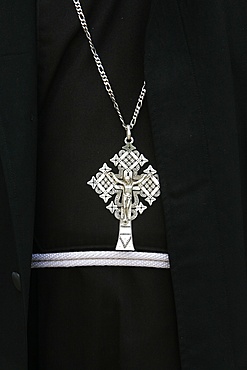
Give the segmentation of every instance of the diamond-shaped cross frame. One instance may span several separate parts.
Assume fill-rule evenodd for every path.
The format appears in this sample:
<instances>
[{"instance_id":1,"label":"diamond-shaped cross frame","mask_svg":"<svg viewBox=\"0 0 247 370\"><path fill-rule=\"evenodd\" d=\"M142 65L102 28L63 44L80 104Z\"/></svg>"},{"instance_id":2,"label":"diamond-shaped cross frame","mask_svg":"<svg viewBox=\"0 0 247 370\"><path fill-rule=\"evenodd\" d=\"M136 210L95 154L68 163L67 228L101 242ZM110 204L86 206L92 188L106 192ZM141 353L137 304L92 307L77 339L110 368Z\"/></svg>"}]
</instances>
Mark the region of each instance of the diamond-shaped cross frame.
<instances>
[{"instance_id":1,"label":"diamond-shaped cross frame","mask_svg":"<svg viewBox=\"0 0 247 370\"><path fill-rule=\"evenodd\" d=\"M87 184L91 186L99 196L106 204L115 194L115 198L106 207L119 221L119 235L115 250L134 250L132 231L132 222L138 215L143 213L148 207L139 201L139 196L143 197L146 202L151 206L156 199L160 194L160 189L159 178L156 170L150 164L139 176L138 172L142 166L149 161L129 142L116 154L110 160L118 169L119 173L115 174L109 166L105 163Z\"/></svg>"}]
</instances>

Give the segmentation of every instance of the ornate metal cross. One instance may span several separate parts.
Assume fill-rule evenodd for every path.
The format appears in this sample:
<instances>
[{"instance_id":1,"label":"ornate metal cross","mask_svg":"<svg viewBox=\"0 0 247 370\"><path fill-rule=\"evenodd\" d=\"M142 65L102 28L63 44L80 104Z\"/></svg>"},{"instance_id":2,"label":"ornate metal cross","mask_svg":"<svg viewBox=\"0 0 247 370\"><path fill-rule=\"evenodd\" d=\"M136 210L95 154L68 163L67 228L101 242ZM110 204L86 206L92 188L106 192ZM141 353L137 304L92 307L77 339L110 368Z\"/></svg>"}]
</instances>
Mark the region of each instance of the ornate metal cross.
<instances>
[{"instance_id":1,"label":"ornate metal cross","mask_svg":"<svg viewBox=\"0 0 247 370\"><path fill-rule=\"evenodd\" d=\"M110 198L115 195L115 199L109 203L106 207L119 221L119 234L115 250L135 250L134 247L132 233L132 221L137 217L139 213L142 214L147 207L139 200L139 196L143 197L146 202L151 206L152 204L160 194L160 189L159 178L156 170L150 164L139 176L138 172L143 165L149 161L140 153L132 143L127 143L115 156L109 160L120 170L118 174L113 173L111 168L105 163L99 170L100 171L87 182L103 200L106 204Z\"/></svg>"}]
</instances>

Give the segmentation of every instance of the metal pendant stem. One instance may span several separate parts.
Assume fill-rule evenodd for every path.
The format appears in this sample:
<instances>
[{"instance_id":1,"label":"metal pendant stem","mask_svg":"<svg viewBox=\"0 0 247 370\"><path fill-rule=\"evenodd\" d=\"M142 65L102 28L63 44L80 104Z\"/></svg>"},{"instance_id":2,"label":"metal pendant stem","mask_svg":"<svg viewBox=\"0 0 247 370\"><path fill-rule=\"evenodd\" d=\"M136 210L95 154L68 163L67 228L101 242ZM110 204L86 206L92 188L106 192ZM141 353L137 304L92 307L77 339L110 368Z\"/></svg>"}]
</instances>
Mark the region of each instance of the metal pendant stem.
<instances>
[{"instance_id":1,"label":"metal pendant stem","mask_svg":"<svg viewBox=\"0 0 247 370\"><path fill-rule=\"evenodd\" d=\"M124 223L120 221L119 226L119 233L117 243L115 250L129 251L133 251L136 249L134 249L132 233L132 226L131 221Z\"/></svg>"}]
</instances>

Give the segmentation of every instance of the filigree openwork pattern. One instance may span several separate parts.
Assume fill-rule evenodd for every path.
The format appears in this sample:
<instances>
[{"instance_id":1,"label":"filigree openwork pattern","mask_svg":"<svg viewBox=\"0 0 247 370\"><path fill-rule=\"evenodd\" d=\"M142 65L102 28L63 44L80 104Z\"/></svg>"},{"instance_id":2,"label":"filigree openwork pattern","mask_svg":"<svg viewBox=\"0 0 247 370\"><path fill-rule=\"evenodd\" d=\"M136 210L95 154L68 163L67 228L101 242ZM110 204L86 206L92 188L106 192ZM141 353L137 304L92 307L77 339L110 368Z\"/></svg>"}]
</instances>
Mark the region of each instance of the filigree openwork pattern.
<instances>
[{"instance_id":1,"label":"filigree openwork pattern","mask_svg":"<svg viewBox=\"0 0 247 370\"><path fill-rule=\"evenodd\" d=\"M148 208L140 201L139 196L143 198L150 206L160 194L159 178L156 170L150 165L145 169L141 175L138 175L138 172L142 166L149 161L131 144L127 144L117 153L110 160L119 170L118 174L114 174L109 166L105 162L96 174L88 183L105 203L115 195L115 199L110 202L111 203L105 207L120 221L123 214L124 202L123 196L124 194L124 183L127 176L130 180L131 194L131 208L130 221L134 220L138 215L143 213Z\"/></svg>"}]
</instances>

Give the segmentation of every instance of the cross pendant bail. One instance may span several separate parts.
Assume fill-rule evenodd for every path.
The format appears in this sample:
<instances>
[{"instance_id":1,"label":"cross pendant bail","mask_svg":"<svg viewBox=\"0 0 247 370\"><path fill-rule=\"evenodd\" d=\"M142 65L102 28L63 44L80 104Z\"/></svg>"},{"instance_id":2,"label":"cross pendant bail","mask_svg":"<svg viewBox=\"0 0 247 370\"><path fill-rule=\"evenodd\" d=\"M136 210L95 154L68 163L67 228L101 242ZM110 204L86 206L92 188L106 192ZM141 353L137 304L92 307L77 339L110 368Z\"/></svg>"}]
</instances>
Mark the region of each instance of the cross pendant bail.
<instances>
[{"instance_id":1,"label":"cross pendant bail","mask_svg":"<svg viewBox=\"0 0 247 370\"><path fill-rule=\"evenodd\" d=\"M128 142L132 141L131 140L131 130L130 125L127 125L126 132L126 137Z\"/></svg>"}]
</instances>

